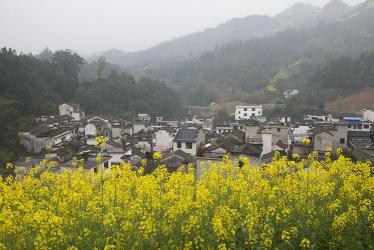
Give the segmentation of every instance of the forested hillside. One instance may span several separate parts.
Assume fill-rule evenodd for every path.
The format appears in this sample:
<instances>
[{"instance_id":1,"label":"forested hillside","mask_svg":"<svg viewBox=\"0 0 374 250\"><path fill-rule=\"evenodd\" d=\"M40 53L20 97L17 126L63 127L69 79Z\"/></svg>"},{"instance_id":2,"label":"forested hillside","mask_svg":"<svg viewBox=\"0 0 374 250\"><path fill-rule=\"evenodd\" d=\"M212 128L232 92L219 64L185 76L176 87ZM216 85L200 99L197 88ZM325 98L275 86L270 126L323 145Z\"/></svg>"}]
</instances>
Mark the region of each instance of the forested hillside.
<instances>
[{"instance_id":1,"label":"forested hillside","mask_svg":"<svg viewBox=\"0 0 374 250\"><path fill-rule=\"evenodd\" d=\"M60 51L53 53L44 53L37 57L32 55L18 54L12 49L2 48L0 52L0 132L3 138L0 142L0 164L13 159L19 149L18 145L17 132L28 128L29 124L33 125L34 117L42 115L57 114L58 105L64 102L76 102L88 113L103 114L124 118L132 118L135 113L144 112L152 115L177 116L182 114L182 106L176 95L164 83L144 78L137 81L130 75L113 71L103 78L83 81L79 81L79 73L84 61L79 55L68 50Z\"/></svg>"},{"instance_id":2,"label":"forested hillside","mask_svg":"<svg viewBox=\"0 0 374 250\"><path fill-rule=\"evenodd\" d=\"M362 53L357 56L350 56L346 55L337 58L330 61L325 65L320 66L315 75L308 82L313 85L317 88L332 89L362 89L368 87L374 87L374 52L368 52L366 53Z\"/></svg>"},{"instance_id":3,"label":"forested hillside","mask_svg":"<svg viewBox=\"0 0 374 250\"><path fill-rule=\"evenodd\" d=\"M339 21L328 24L321 24L311 29L303 30L288 30L274 36L245 42L234 42L218 48L213 51L205 53L199 58L185 61L181 63L165 64L147 71L147 75L178 85L186 99L190 100L196 88L206 88L209 95L205 98L210 99L212 95L216 101L239 100L252 102L253 93L267 89L272 84L273 89L280 90L291 87L305 90L308 86L308 79L313 76L314 72L318 67L335 58L345 54L354 55L374 48L374 9L369 5L370 1L360 7L352 10L351 15L346 16ZM344 86L334 86L339 88Z\"/></svg>"}]
</instances>

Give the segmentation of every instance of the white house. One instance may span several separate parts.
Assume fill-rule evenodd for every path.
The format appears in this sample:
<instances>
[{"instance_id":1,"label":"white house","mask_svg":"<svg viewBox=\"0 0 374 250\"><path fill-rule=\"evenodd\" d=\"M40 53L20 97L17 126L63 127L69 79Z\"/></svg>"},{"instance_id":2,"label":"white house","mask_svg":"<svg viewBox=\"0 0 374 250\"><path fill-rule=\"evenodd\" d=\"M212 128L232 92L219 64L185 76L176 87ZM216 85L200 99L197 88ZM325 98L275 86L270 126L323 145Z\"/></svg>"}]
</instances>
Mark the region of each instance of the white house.
<instances>
[{"instance_id":1,"label":"white house","mask_svg":"<svg viewBox=\"0 0 374 250\"><path fill-rule=\"evenodd\" d=\"M85 136L89 136L93 137L99 135L99 134L109 138L109 135L111 131L111 124L109 124L109 121L100 117L96 116L92 118L87 120L87 124L84 129Z\"/></svg>"},{"instance_id":2,"label":"white house","mask_svg":"<svg viewBox=\"0 0 374 250\"><path fill-rule=\"evenodd\" d=\"M173 139L174 133L171 132L165 129L159 129L161 130L156 130L153 134L153 150L155 151L159 151L163 152L168 150L172 148L173 146Z\"/></svg>"},{"instance_id":3,"label":"white house","mask_svg":"<svg viewBox=\"0 0 374 250\"><path fill-rule=\"evenodd\" d=\"M322 122L339 122L339 119L337 119L333 118L331 114L327 115L307 115L305 118L305 120L317 121Z\"/></svg>"},{"instance_id":4,"label":"white house","mask_svg":"<svg viewBox=\"0 0 374 250\"><path fill-rule=\"evenodd\" d=\"M123 123L122 121L118 121L116 120L117 121L112 121L111 124L111 137L117 138L115 137L120 137L122 136L123 128Z\"/></svg>"},{"instance_id":5,"label":"white house","mask_svg":"<svg viewBox=\"0 0 374 250\"><path fill-rule=\"evenodd\" d=\"M245 106L236 106L235 116L235 120L246 120L250 119L254 117L261 117L262 115L262 105L249 105Z\"/></svg>"},{"instance_id":6,"label":"white house","mask_svg":"<svg viewBox=\"0 0 374 250\"><path fill-rule=\"evenodd\" d=\"M216 128L216 132L217 134L230 133L234 130L233 126L231 124L229 125L217 125Z\"/></svg>"},{"instance_id":7,"label":"white house","mask_svg":"<svg viewBox=\"0 0 374 250\"><path fill-rule=\"evenodd\" d=\"M20 132L19 134L20 140L20 144L23 145L28 152L40 153L46 145L53 146L60 144L64 142L71 141L74 135L74 131L70 128L64 128L49 126L45 126L41 125L43 126L38 126L28 132Z\"/></svg>"},{"instance_id":8,"label":"white house","mask_svg":"<svg viewBox=\"0 0 374 250\"><path fill-rule=\"evenodd\" d=\"M185 119L184 124L186 124L193 125L191 124L201 125L204 129L208 129L211 130L213 125L214 117L208 116L200 116L194 115L192 116L187 116Z\"/></svg>"},{"instance_id":9,"label":"white house","mask_svg":"<svg viewBox=\"0 0 374 250\"><path fill-rule=\"evenodd\" d=\"M199 148L204 142L205 141L205 137L204 133L200 130L196 129L192 129L188 128L190 129L179 129L173 141L173 151L181 150L186 153L193 155L196 155Z\"/></svg>"},{"instance_id":10,"label":"white house","mask_svg":"<svg viewBox=\"0 0 374 250\"><path fill-rule=\"evenodd\" d=\"M59 105L59 114L60 116L64 116L66 115L72 117L75 121L79 121L84 117L84 113L80 112L80 108L78 104L68 104L64 103L64 104Z\"/></svg>"},{"instance_id":11,"label":"white house","mask_svg":"<svg viewBox=\"0 0 374 250\"><path fill-rule=\"evenodd\" d=\"M291 123L291 117L287 115L280 115L279 118L279 122L283 124Z\"/></svg>"},{"instance_id":12,"label":"white house","mask_svg":"<svg viewBox=\"0 0 374 250\"><path fill-rule=\"evenodd\" d=\"M362 117L364 121L367 121L374 122L374 112L373 110L369 110L363 109L362 112Z\"/></svg>"},{"instance_id":13,"label":"white house","mask_svg":"<svg viewBox=\"0 0 374 250\"><path fill-rule=\"evenodd\" d=\"M138 114L137 117L137 121L144 122L149 122L151 119L150 115L146 114Z\"/></svg>"},{"instance_id":14,"label":"white house","mask_svg":"<svg viewBox=\"0 0 374 250\"><path fill-rule=\"evenodd\" d=\"M132 128L132 134L135 134L145 129L146 128L146 124L142 122L134 122Z\"/></svg>"},{"instance_id":15,"label":"white house","mask_svg":"<svg viewBox=\"0 0 374 250\"><path fill-rule=\"evenodd\" d=\"M97 129L95 125L93 124L87 124L84 129L85 136L96 136L97 134Z\"/></svg>"},{"instance_id":16,"label":"white house","mask_svg":"<svg viewBox=\"0 0 374 250\"><path fill-rule=\"evenodd\" d=\"M358 117L346 117L342 118L342 121L347 123L348 125L348 131L355 131L366 132L370 132L371 130L372 125L370 121L365 121Z\"/></svg>"}]
</instances>

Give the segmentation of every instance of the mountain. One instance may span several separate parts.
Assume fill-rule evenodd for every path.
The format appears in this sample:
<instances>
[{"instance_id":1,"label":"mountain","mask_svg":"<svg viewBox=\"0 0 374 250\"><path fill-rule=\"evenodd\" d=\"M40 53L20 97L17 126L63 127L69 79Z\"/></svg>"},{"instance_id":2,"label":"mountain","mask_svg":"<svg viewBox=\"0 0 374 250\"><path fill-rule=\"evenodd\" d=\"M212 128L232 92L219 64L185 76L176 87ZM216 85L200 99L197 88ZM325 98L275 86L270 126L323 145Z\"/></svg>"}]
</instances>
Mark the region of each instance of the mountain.
<instances>
[{"instance_id":1,"label":"mountain","mask_svg":"<svg viewBox=\"0 0 374 250\"><path fill-rule=\"evenodd\" d=\"M199 95L200 104L204 104L205 100L211 100L211 94L215 101L241 100L251 102L260 102L274 100L275 96L265 92L270 83L274 84L279 91L290 86L307 89L306 76L313 73L314 65L322 64L340 55L360 53L374 48L374 8L362 8L356 14L332 23L322 23L310 29L289 29L278 33L273 36L259 38L248 41L240 41L229 43L214 50L203 54L196 58L177 63L172 63L155 66L147 72L148 76L164 80L179 87L183 97L187 100L191 100L190 96L202 93L210 93L210 96ZM278 79L273 83L274 78L281 73L282 69L285 69L287 77L282 81ZM289 65L297 65L295 73L289 71ZM197 94L195 90L200 88L205 90Z\"/></svg>"},{"instance_id":2,"label":"mountain","mask_svg":"<svg viewBox=\"0 0 374 250\"><path fill-rule=\"evenodd\" d=\"M297 3L293 5L293 6L278 14L275 17L278 21L282 20L283 22L287 22L287 20L290 24L294 24L306 18L315 16L319 14L321 10L321 8L313 5L301 3Z\"/></svg>"},{"instance_id":3,"label":"mountain","mask_svg":"<svg viewBox=\"0 0 374 250\"><path fill-rule=\"evenodd\" d=\"M324 22L329 22L334 21L338 19L343 16L343 14L349 10L350 9L349 5L344 2L341 0L331 0L327 5L323 7L320 14Z\"/></svg>"},{"instance_id":4,"label":"mountain","mask_svg":"<svg viewBox=\"0 0 374 250\"><path fill-rule=\"evenodd\" d=\"M111 51L105 52L101 55L105 56L108 62L124 66L131 66L135 65L148 66L161 63L167 61L178 61L186 59L191 59L215 48L234 41L244 41L273 35L280 31L287 29L306 18L319 14L320 8L312 5L298 3L274 17L259 15L254 15L241 18L236 18L228 21L213 28L210 28L165 42L145 50L131 53L126 53L120 52L115 56L116 51Z\"/></svg>"},{"instance_id":5,"label":"mountain","mask_svg":"<svg viewBox=\"0 0 374 250\"><path fill-rule=\"evenodd\" d=\"M96 60L101 56L105 57L107 61L111 62L109 63L120 65L123 57L124 57L129 53L121 50L113 48L113 49L108 50L103 52L96 52L85 56L86 60L90 62Z\"/></svg>"}]
</instances>

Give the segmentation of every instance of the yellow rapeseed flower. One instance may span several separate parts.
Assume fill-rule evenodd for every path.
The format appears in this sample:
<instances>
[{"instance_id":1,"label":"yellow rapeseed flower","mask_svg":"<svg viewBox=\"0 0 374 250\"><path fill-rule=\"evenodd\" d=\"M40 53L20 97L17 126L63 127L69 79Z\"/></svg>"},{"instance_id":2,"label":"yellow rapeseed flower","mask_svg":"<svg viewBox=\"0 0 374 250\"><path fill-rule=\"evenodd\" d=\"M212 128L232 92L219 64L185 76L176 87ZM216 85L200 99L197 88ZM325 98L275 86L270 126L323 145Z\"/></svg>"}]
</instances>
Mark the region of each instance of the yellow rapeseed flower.
<instances>
[{"instance_id":1,"label":"yellow rapeseed flower","mask_svg":"<svg viewBox=\"0 0 374 250\"><path fill-rule=\"evenodd\" d=\"M153 160L156 161L163 159L162 158L162 153L160 152L155 152L153 155Z\"/></svg>"},{"instance_id":2,"label":"yellow rapeseed flower","mask_svg":"<svg viewBox=\"0 0 374 250\"><path fill-rule=\"evenodd\" d=\"M311 245L311 244L310 240L309 240L305 238L304 237L301 241L299 246L304 249L309 249Z\"/></svg>"},{"instance_id":3,"label":"yellow rapeseed flower","mask_svg":"<svg viewBox=\"0 0 374 250\"><path fill-rule=\"evenodd\" d=\"M311 140L307 138L303 139L303 144L306 145L310 145L311 144Z\"/></svg>"}]
</instances>

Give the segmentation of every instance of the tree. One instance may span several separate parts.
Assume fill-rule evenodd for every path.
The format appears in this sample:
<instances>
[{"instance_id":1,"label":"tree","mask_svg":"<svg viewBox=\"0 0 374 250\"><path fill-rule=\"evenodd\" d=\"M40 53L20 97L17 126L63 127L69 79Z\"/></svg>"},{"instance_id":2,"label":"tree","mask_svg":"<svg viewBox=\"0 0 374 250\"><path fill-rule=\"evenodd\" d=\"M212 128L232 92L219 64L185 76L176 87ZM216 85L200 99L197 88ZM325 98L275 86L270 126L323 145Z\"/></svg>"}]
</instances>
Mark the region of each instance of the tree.
<instances>
[{"instance_id":1,"label":"tree","mask_svg":"<svg viewBox=\"0 0 374 250\"><path fill-rule=\"evenodd\" d=\"M81 65L85 63L85 60L77 54L72 52L71 50L62 50L54 53L52 61L52 73L56 80L55 90L60 92L62 97L64 101L70 101L72 98L76 89L79 85L79 80L78 76L80 69Z\"/></svg>"},{"instance_id":2,"label":"tree","mask_svg":"<svg viewBox=\"0 0 374 250\"><path fill-rule=\"evenodd\" d=\"M101 56L102 57L99 57L97 61L98 63L97 72L97 76L98 80L101 80L106 78L107 76L107 65L105 57Z\"/></svg>"}]
</instances>

